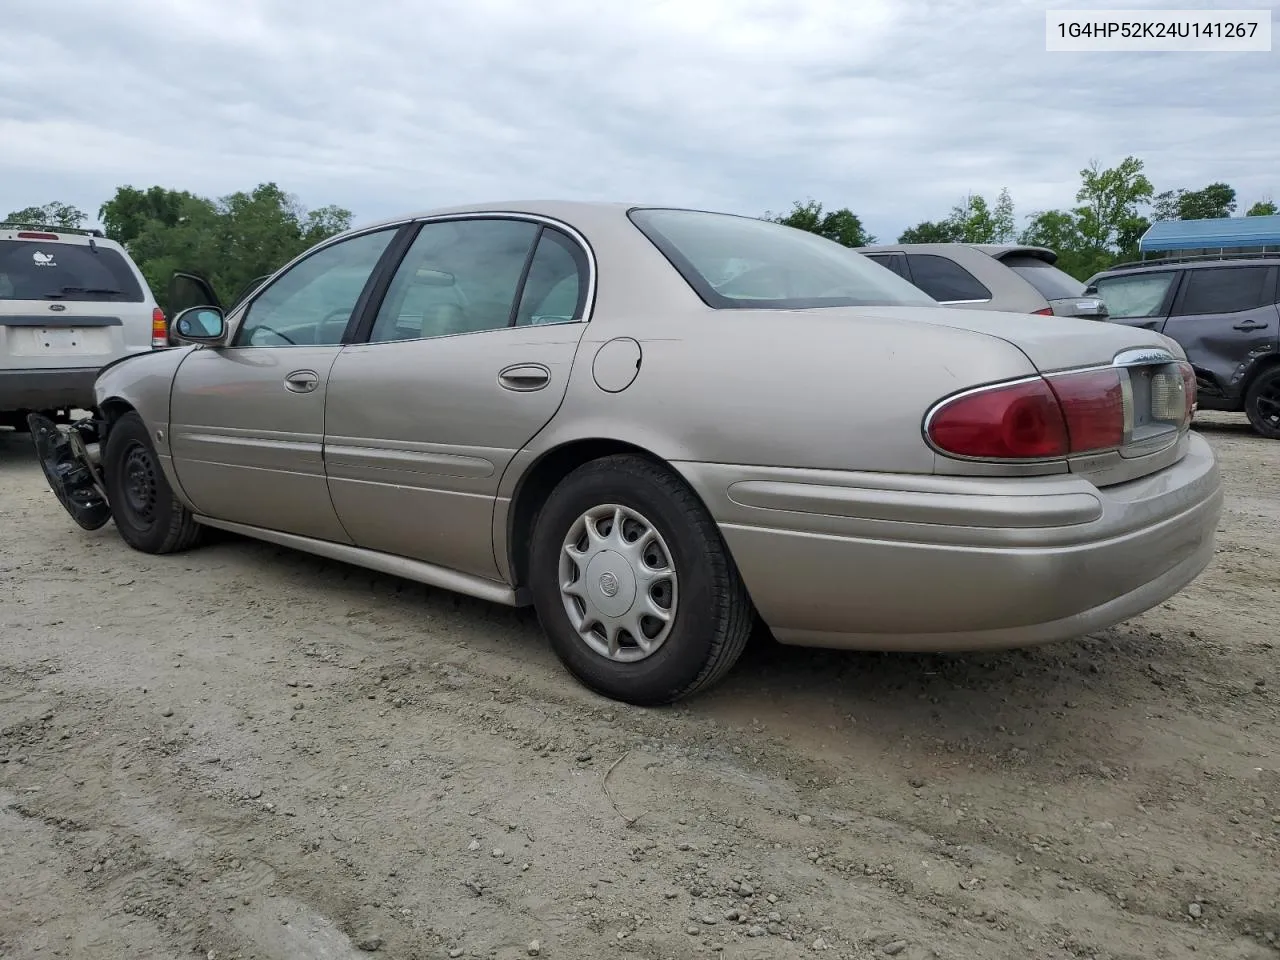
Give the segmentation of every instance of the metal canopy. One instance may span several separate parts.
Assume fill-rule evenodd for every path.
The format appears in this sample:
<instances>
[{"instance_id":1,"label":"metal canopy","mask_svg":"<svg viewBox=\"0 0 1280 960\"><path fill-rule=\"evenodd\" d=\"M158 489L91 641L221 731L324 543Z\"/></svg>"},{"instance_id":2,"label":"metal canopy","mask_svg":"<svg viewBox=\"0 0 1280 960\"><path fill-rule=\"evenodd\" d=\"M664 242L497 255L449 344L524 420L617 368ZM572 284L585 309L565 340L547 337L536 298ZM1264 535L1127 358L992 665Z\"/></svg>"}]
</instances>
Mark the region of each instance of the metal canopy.
<instances>
[{"instance_id":1,"label":"metal canopy","mask_svg":"<svg viewBox=\"0 0 1280 960\"><path fill-rule=\"evenodd\" d=\"M1140 252L1202 249L1257 248L1280 245L1280 215L1221 218L1216 219L1157 221L1150 226L1139 241Z\"/></svg>"}]
</instances>

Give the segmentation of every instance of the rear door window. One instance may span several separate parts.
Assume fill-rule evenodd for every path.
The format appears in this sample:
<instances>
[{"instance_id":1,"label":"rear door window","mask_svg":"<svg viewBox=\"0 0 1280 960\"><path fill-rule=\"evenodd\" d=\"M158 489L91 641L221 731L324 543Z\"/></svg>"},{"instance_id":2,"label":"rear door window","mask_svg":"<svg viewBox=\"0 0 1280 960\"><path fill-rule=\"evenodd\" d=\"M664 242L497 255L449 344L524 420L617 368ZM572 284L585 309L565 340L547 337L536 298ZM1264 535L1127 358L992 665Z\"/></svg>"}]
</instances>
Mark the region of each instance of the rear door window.
<instances>
[{"instance_id":1,"label":"rear door window","mask_svg":"<svg viewBox=\"0 0 1280 960\"><path fill-rule=\"evenodd\" d=\"M1025 256L1009 256L1000 260L1038 291L1045 299L1050 301L1077 298L1084 294L1085 288L1084 284L1055 266L1035 257Z\"/></svg>"},{"instance_id":2,"label":"rear door window","mask_svg":"<svg viewBox=\"0 0 1280 960\"><path fill-rule=\"evenodd\" d=\"M869 253L863 255L906 279L910 279L906 275L905 257L902 253Z\"/></svg>"},{"instance_id":3,"label":"rear door window","mask_svg":"<svg viewBox=\"0 0 1280 960\"><path fill-rule=\"evenodd\" d=\"M991 292L967 270L948 258L931 254L908 254L906 258L913 283L935 300L942 302L984 301L992 298Z\"/></svg>"},{"instance_id":4,"label":"rear door window","mask_svg":"<svg viewBox=\"0 0 1280 960\"><path fill-rule=\"evenodd\" d=\"M1177 271L1121 275L1100 278L1095 285L1098 293L1105 302L1109 316L1113 318L1130 318L1163 316L1169 292L1177 277Z\"/></svg>"},{"instance_id":5,"label":"rear door window","mask_svg":"<svg viewBox=\"0 0 1280 960\"><path fill-rule=\"evenodd\" d=\"M145 298L143 289L125 258L117 251L100 244L90 245L20 240L0 240L0 300L33 300L111 302L142 302Z\"/></svg>"},{"instance_id":6,"label":"rear door window","mask_svg":"<svg viewBox=\"0 0 1280 960\"><path fill-rule=\"evenodd\" d=\"M1188 270L1184 290L1173 314L1180 316L1232 313L1259 308L1274 301L1275 280L1272 267L1262 266L1220 267Z\"/></svg>"}]
</instances>

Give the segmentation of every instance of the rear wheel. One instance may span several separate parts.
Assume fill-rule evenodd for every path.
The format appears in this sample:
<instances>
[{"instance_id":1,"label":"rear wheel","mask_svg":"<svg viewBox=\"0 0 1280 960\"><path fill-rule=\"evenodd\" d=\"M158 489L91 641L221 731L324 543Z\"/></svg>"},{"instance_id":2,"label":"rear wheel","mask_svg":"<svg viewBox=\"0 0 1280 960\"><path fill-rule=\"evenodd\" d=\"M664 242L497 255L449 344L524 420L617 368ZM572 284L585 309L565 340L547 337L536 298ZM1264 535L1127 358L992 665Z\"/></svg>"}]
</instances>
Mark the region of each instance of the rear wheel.
<instances>
[{"instance_id":1,"label":"rear wheel","mask_svg":"<svg viewBox=\"0 0 1280 960\"><path fill-rule=\"evenodd\" d=\"M203 531L191 514L177 499L167 481L149 437L145 424L136 412L130 412L119 418L109 431L103 458L105 484L113 516L121 536L130 546L142 552L164 554L189 549L199 542Z\"/></svg>"},{"instance_id":2,"label":"rear wheel","mask_svg":"<svg viewBox=\"0 0 1280 960\"><path fill-rule=\"evenodd\" d=\"M1263 371L1252 383L1245 396L1245 411L1252 426L1262 436L1272 439L1280 439L1280 364Z\"/></svg>"},{"instance_id":3,"label":"rear wheel","mask_svg":"<svg viewBox=\"0 0 1280 960\"><path fill-rule=\"evenodd\" d=\"M594 461L569 474L552 492L535 521L528 578L539 619L561 661L584 684L610 698L642 706L670 703L719 681L740 657L754 624L754 610L736 568L711 517L690 490L669 471L639 456L621 455Z\"/></svg>"}]
</instances>

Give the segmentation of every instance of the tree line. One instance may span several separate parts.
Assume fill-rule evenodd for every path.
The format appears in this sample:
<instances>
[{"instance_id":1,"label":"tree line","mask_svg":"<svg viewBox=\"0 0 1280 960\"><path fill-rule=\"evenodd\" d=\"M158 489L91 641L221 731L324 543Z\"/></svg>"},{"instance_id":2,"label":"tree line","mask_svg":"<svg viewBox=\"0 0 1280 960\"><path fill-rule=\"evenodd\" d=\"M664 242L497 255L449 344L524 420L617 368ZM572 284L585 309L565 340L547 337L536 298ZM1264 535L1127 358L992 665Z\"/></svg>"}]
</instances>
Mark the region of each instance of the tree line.
<instances>
[{"instance_id":1,"label":"tree line","mask_svg":"<svg viewBox=\"0 0 1280 960\"><path fill-rule=\"evenodd\" d=\"M310 210L272 181L253 188L214 199L158 186L142 189L123 185L99 208L98 219L106 236L121 243L134 259L161 306L167 308L165 300L169 278L178 270L198 272L210 280L225 304L235 297L250 281L273 271L317 242L351 227L351 211L332 205ZM87 213L65 203L56 202L9 212L4 222L41 224L64 229L83 229L89 220Z\"/></svg>"},{"instance_id":2,"label":"tree line","mask_svg":"<svg viewBox=\"0 0 1280 960\"><path fill-rule=\"evenodd\" d=\"M1236 189L1218 181L1199 189L1177 188L1156 193L1140 159L1130 156L1113 168L1104 168L1096 161L1080 172L1081 181L1072 208L1036 211L1019 231L1009 190L1003 189L992 204L981 194L969 194L942 219L921 222L900 233L897 243L1017 243L1047 247L1057 252L1061 269L1082 280L1118 262L1138 258L1138 240L1154 221L1204 219L1234 216L1238 208ZM763 218L816 233L851 247L871 245L877 242L850 208L827 210L813 199L795 202L787 214L766 213ZM1280 213L1274 201L1265 198L1250 205L1244 216L1262 216Z\"/></svg>"},{"instance_id":3,"label":"tree line","mask_svg":"<svg viewBox=\"0 0 1280 960\"><path fill-rule=\"evenodd\" d=\"M255 278L270 273L312 245L350 227L353 213L333 204L310 210L272 181L247 190L212 199L170 188L121 186L97 211L105 235L125 245L163 307L169 278L175 270L197 271L208 278L226 303ZM899 234L898 242L1023 243L1051 248L1059 254L1059 266L1081 280L1121 260L1136 259L1138 239L1157 220L1216 218L1234 215L1238 207L1236 190L1218 181L1199 189L1177 188L1156 193L1140 159L1130 156L1111 169L1094 162L1082 171L1074 207L1033 212L1019 231L1011 194L1004 188L991 203L982 194L969 194L941 219L922 221ZM851 248L877 242L847 206L828 211L819 201L796 201L786 214L765 213L762 218L819 234ZM87 213L60 201L10 212L4 222L41 224L64 229L83 229L89 220ZM1277 214L1277 204L1266 198L1249 206L1244 216Z\"/></svg>"}]
</instances>

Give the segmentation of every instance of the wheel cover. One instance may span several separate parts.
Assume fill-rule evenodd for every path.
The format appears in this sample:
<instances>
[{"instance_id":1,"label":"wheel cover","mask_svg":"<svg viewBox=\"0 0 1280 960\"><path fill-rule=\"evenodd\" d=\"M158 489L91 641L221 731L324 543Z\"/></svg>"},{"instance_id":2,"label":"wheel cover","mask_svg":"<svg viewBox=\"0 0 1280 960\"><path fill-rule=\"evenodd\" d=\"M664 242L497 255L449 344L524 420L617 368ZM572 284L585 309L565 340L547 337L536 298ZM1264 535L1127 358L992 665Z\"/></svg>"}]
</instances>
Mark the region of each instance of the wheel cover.
<instances>
[{"instance_id":1,"label":"wheel cover","mask_svg":"<svg viewBox=\"0 0 1280 960\"><path fill-rule=\"evenodd\" d=\"M126 449L123 456L123 489L125 504L130 514L144 526L151 526L155 520L158 495L158 485L155 461L142 443L134 441Z\"/></svg>"},{"instance_id":2,"label":"wheel cover","mask_svg":"<svg viewBox=\"0 0 1280 960\"><path fill-rule=\"evenodd\" d=\"M1272 376L1262 383L1261 388L1254 399L1254 407L1258 418L1273 429L1280 429L1280 377Z\"/></svg>"},{"instance_id":3,"label":"wheel cover","mask_svg":"<svg viewBox=\"0 0 1280 960\"><path fill-rule=\"evenodd\" d=\"M585 512L569 527L560 551L559 578L564 608L574 629L591 650L608 659L626 663L641 661L657 652L666 640L675 621L678 597L677 570L665 540L648 518L626 506L604 503Z\"/></svg>"}]
</instances>

